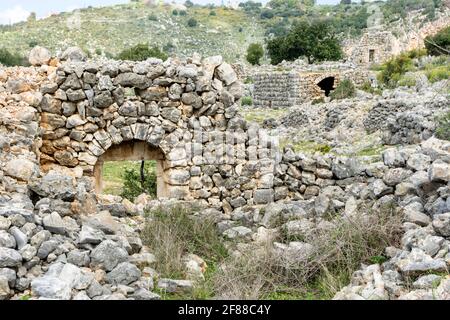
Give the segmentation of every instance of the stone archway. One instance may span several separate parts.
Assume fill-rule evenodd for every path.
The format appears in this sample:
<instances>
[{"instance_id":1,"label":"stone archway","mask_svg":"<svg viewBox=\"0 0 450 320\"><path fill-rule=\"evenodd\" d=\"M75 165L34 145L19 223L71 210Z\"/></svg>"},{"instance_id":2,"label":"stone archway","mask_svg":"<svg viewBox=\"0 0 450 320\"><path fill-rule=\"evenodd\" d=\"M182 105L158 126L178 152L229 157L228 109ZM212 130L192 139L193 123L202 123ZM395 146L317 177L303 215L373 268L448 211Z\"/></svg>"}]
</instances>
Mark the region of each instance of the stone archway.
<instances>
[{"instance_id":1,"label":"stone archway","mask_svg":"<svg viewBox=\"0 0 450 320\"><path fill-rule=\"evenodd\" d=\"M168 197L168 190L166 182L164 178L164 169L163 162L165 159L163 152L158 148L153 147L144 141L132 140L130 141L126 141L116 145L111 146L106 152L99 157L94 167L95 190L99 195L103 190L103 166L106 161L135 161L156 160L157 189L157 198Z\"/></svg>"}]
</instances>

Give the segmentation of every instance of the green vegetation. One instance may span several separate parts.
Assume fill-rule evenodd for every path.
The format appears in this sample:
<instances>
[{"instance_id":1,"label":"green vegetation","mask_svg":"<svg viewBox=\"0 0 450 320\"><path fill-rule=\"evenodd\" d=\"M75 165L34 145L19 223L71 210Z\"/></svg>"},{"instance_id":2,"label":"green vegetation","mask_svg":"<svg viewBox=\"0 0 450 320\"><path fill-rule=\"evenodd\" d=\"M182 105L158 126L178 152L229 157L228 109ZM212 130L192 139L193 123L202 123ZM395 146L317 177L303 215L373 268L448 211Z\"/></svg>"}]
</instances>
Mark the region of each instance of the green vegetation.
<instances>
[{"instance_id":1,"label":"green vegetation","mask_svg":"<svg viewBox=\"0 0 450 320\"><path fill-rule=\"evenodd\" d=\"M210 267L225 258L228 254L223 242L216 228L214 221L203 216L197 216L193 214L197 210L194 208L189 209L185 206L178 205L170 208L159 208L149 213L143 233L143 240L150 250L156 256L157 260L156 270L160 273L162 277L179 278L185 277L184 271L183 256L190 253L195 254L203 258Z\"/></svg>"},{"instance_id":2,"label":"green vegetation","mask_svg":"<svg viewBox=\"0 0 450 320\"><path fill-rule=\"evenodd\" d=\"M399 86L412 87L416 86L416 84L417 82L415 77L413 76L404 76L399 79L397 85Z\"/></svg>"},{"instance_id":3,"label":"green vegetation","mask_svg":"<svg viewBox=\"0 0 450 320\"><path fill-rule=\"evenodd\" d=\"M358 151L356 155L356 156L360 157L367 156L371 157L372 156L379 156L386 148L386 146L382 145L374 145L376 146L371 146L365 147Z\"/></svg>"},{"instance_id":4,"label":"green vegetation","mask_svg":"<svg viewBox=\"0 0 450 320\"><path fill-rule=\"evenodd\" d=\"M26 59L18 54L14 54L7 50L8 49L0 48L0 63L6 66L17 66L24 65L25 60Z\"/></svg>"},{"instance_id":5,"label":"green vegetation","mask_svg":"<svg viewBox=\"0 0 450 320\"><path fill-rule=\"evenodd\" d=\"M191 18L187 21L187 25L192 28L197 26L198 24L197 20L195 18Z\"/></svg>"},{"instance_id":6,"label":"green vegetation","mask_svg":"<svg viewBox=\"0 0 450 320\"><path fill-rule=\"evenodd\" d=\"M320 104L325 102L325 100L322 96L321 98L317 98L312 100L311 103L313 105Z\"/></svg>"},{"instance_id":7,"label":"green vegetation","mask_svg":"<svg viewBox=\"0 0 450 320\"><path fill-rule=\"evenodd\" d=\"M429 81L433 83L439 81L448 79L450 75L450 71L449 56L443 55L437 57L433 57L430 61L425 64L419 62L421 57L425 56L427 54L426 50L411 50L413 51L406 52L392 58L377 68L379 70L378 79L381 84L388 88L394 88L398 86L406 86L411 87L416 85L417 76L421 73L426 75Z\"/></svg>"},{"instance_id":8,"label":"green vegetation","mask_svg":"<svg viewBox=\"0 0 450 320\"><path fill-rule=\"evenodd\" d=\"M378 80L388 88L393 88L397 86L399 81L404 74L409 71L413 71L413 62L411 57L407 53L403 53L398 56L391 59L385 62L382 66L382 70L378 76Z\"/></svg>"},{"instance_id":9,"label":"green vegetation","mask_svg":"<svg viewBox=\"0 0 450 320\"><path fill-rule=\"evenodd\" d=\"M247 54L246 58L249 63L253 65L258 65L260 64L260 60L263 56L264 55L264 51L262 45L258 43L253 43L251 44L250 44L247 50Z\"/></svg>"},{"instance_id":10,"label":"green vegetation","mask_svg":"<svg viewBox=\"0 0 450 320\"><path fill-rule=\"evenodd\" d=\"M295 23L293 27L286 36L280 36L268 41L267 46L268 51L272 64L277 64L285 60L291 61L301 57L306 57L309 63L326 60L338 60L342 58L343 53L338 40L332 30L332 26L329 22L321 21L315 21L311 23L305 22Z\"/></svg>"},{"instance_id":11,"label":"green vegetation","mask_svg":"<svg viewBox=\"0 0 450 320\"><path fill-rule=\"evenodd\" d=\"M103 173L104 193L106 194L119 195L124 196L130 200L134 200L134 198L144 192L146 192L151 195L156 196L156 163L153 161L146 161L144 169L145 175L144 191L142 191L140 175L140 171L141 161L112 161L110 162L105 162L103 169Z\"/></svg>"},{"instance_id":12,"label":"green vegetation","mask_svg":"<svg viewBox=\"0 0 450 320\"><path fill-rule=\"evenodd\" d=\"M241 113L244 117L246 121L252 122L256 122L260 124L262 124L264 120L271 118L279 119L280 118L284 116L288 113L288 109L268 109L263 111L251 108L242 108L240 111Z\"/></svg>"},{"instance_id":13,"label":"green vegetation","mask_svg":"<svg viewBox=\"0 0 450 320\"><path fill-rule=\"evenodd\" d=\"M328 145L324 144L316 143L318 142L310 141L292 142L292 139L282 139L280 142L280 147L283 148L289 146L293 149L294 152L300 152L308 154L314 154L317 152L324 154L330 153L332 149L332 147Z\"/></svg>"},{"instance_id":14,"label":"green vegetation","mask_svg":"<svg viewBox=\"0 0 450 320\"><path fill-rule=\"evenodd\" d=\"M450 53L450 26L446 28L445 28L433 36L429 36L425 38L425 45L428 51L431 55L449 55Z\"/></svg>"},{"instance_id":15,"label":"green vegetation","mask_svg":"<svg viewBox=\"0 0 450 320\"><path fill-rule=\"evenodd\" d=\"M348 79L343 79L339 84L330 94L331 99L333 100L337 100L355 97L356 95L356 89L352 81Z\"/></svg>"},{"instance_id":16,"label":"green vegetation","mask_svg":"<svg viewBox=\"0 0 450 320\"><path fill-rule=\"evenodd\" d=\"M437 119L437 125L436 132L435 134L437 138L450 141L450 111L448 111Z\"/></svg>"},{"instance_id":17,"label":"green vegetation","mask_svg":"<svg viewBox=\"0 0 450 320\"><path fill-rule=\"evenodd\" d=\"M164 60L168 58L167 54L161 51L158 47L154 47L150 48L148 44L139 44L123 51L119 54L117 58L123 60L142 61L152 57L157 58Z\"/></svg>"},{"instance_id":18,"label":"green vegetation","mask_svg":"<svg viewBox=\"0 0 450 320\"><path fill-rule=\"evenodd\" d=\"M123 190L121 196L128 199L132 201L138 196L143 193L146 193L156 198L157 192L156 161L145 161L143 171L144 174L142 182L141 173L141 167L138 171L136 168L127 168L123 173Z\"/></svg>"},{"instance_id":19,"label":"green vegetation","mask_svg":"<svg viewBox=\"0 0 450 320\"><path fill-rule=\"evenodd\" d=\"M252 97L248 96L244 96L246 97L242 97L241 102L242 106L251 106L253 104Z\"/></svg>"},{"instance_id":20,"label":"green vegetation","mask_svg":"<svg viewBox=\"0 0 450 320\"><path fill-rule=\"evenodd\" d=\"M373 87L370 81L365 81L360 87L359 89L369 93L374 94L381 95L382 92L381 89Z\"/></svg>"},{"instance_id":21,"label":"green vegetation","mask_svg":"<svg viewBox=\"0 0 450 320\"><path fill-rule=\"evenodd\" d=\"M434 12L436 8L439 8L443 5L441 0L389 0L382 6L380 6L385 17L389 18L391 22L392 21L396 21L400 18L406 18L408 12L415 10L424 10L430 20L434 18Z\"/></svg>"},{"instance_id":22,"label":"green vegetation","mask_svg":"<svg viewBox=\"0 0 450 320\"><path fill-rule=\"evenodd\" d=\"M230 8L207 5L189 5L187 10L177 10L178 14L173 16L174 6L167 4L160 6L147 6L144 1L134 1L124 4L101 7L90 7L77 11L82 22L80 28L68 27L67 20L73 17L74 12L63 12L44 19L33 19L12 25L0 26L0 40L3 47L22 56L26 56L30 49L29 42L38 43L54 52L61 50L61 39L64 39L64 47L79 46L92 53L98 48L107 56L114 57L124 50L140 43L147 43L160 48L164 47L169 39L177 44L174 53L178 55L189 55L196 52L208 57L219 52L229 61L234 61L239 57L244 57L248 46L252 43L262 43L266 38L285 36L296 21L304 22L321 20L325 17L339 38L358 36L366 28L372 2L332 5L312 5L306 1L276 0L271 8L262 8L260 3L248 1L239 4L241 11ZM407 1L391 0L386 2L377 2L386 20L390 19L395 23L400 17L395 11L403 11L402 16L416 8L430 14L429 19L434 19L432 7L439 9L445 5L440 0L417 0ZM197 19L198 24L196 28L189 27L187 21L191 18ZM419 16L417 24L424 23L423 18ZM213 10L217 15L212 15Z\"/></svg>"},{"instance_id":23,"label":"green vegetation","mask_svg":"<svg viewBox=\"0 0 450 320\"><path fill-rule=\"evenodd\" d=\"M434 83L435 82L443 80L448 80L450 77L450 65L447 64L447 65L435 67L426 71L426 74L430 82Z\"/></svg>"},{"instance_id":24,"label":"green vegetation","mask_svg":"<svg viewBox=\"0 0 450 320\"><path fill-rule=\"evenodd\" d=\"M396 213L394 208L386 207L376 212L367 212L367 208L362 208L359 213L351 217L344 217L338 216L333 218L333 228L318 228L305 236L306 242L313 243L314 247L310 253L296 259L281 259L274 251L270 244L259 248L252 246L237 256L231 256L224 261L223 265L213 277L214 292L221 297L236 299L259 299L263 298L276 299L282 298L305 299L331 299L343 286L347 285L353 272L359 268L362 263L382 262L383 251L387 246L398 245L401 237L401 217ZM276 239L282 243L284 239Z\"/></svg>"}]
</instances>

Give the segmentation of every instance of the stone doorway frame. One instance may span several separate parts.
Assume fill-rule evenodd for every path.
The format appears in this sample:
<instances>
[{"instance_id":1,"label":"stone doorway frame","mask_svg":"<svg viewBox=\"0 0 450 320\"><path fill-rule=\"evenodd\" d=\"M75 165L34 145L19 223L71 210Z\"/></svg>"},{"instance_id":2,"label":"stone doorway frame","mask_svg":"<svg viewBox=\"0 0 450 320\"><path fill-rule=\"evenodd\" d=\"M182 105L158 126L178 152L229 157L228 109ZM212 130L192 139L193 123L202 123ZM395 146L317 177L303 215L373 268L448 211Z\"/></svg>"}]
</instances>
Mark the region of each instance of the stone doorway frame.
<instances>
[{"instance_id":1,"label":"stone doorway frame","mask_svg":"<svg viewBox=\"0 0 450 320\"><path fill-rule=\"evenodd\" d=\"M164 167L163 163L165 159L163 152L158 148L153 147L144 141L134 140L129 141L125 141L119 144L111 146L104 154L99 157L94 167L95 192L100 195L103 191L103 166L106 161L142 161L156 160L157 189L157 198L164 198L168 197L168 192L166 182L164 178Z\"/></svg>"}]
</instances>

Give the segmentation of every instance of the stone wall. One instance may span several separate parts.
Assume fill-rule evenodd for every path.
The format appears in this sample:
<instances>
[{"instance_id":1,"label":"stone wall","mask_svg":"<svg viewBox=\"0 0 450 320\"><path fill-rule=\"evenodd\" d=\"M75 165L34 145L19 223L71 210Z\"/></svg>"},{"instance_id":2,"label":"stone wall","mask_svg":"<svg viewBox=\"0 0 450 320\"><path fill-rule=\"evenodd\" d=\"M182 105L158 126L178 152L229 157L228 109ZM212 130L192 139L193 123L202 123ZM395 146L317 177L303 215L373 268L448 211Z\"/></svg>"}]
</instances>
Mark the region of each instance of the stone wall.
<instances>
[{"instance_id":1,"label":"stone wall","mask_svg":"<svg viewBox=\"0 0 450 320\"><path fill-rule=\"evenodd\" d=\"M216 208L230 208L254 203L259 204L273 201L273 168L274 164L273 145L257 125L246 123L237 113L242 89L235 72L219 55L199 61L191 59L187 61L169 60L165 62L155 59L135 63L114 61L94 62L75 62L63 64L56 70L56 80L41 87L43 97L40 108L42 136L43 140L40 157L41 169L45 172L59 166L68 167L81 172L83 176L91 177L99 170L94 170L98 161L113 146L142 141L162 153L164 159L160 159L163 172L165 195L170 198L190 200L199 199Z\"/></svg>"},{"instance_id":2,"label":"stone wall","mask_svg":"<svg viewBox=\"0 0 450 320\"><path fill-rule=\"evenodd\" d=\"M367 31L359 40L354 43L348 44L345 45L344 50L348 60L359 65L368 66L377 63L382 63L394 55L400 53L400 48L393 34L389 31L381 31L376 29Z\"/></svg>"},{"instance_id":3,"label":"stone wall","mask_svg":"<svg viewBox=\"0 0 450 320\"><path fill-rule=\"evenodd\" d=\"M316 65L306 66L288 71L267 70L253 75L254 82L253 101L253 107L262 108L266 107L275 109L291 107L306 102L326 97L325 92L318 86L319 82L327 78L333 78L334 82L333 89L337 87L342 79L351 79L356 85L360 85L368 80L368 71L348 65L343 65L333 64L330 71L326 71Z\"/></svg>"}]
</instances>

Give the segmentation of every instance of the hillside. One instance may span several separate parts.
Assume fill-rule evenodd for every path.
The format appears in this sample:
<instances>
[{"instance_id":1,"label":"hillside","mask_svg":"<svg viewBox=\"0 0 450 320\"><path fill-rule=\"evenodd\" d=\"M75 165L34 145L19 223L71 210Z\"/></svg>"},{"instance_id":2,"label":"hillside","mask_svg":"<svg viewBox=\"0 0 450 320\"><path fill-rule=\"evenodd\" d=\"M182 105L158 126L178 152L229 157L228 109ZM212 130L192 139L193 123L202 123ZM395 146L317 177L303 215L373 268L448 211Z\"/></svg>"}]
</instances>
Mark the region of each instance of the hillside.
<instances>
[{"instance_id":1,"label":"hillside","mask_svg":"<svg viewBox=\"0 0 450 320\"><path fill-rule=\"evenodd\" d=\"M57 14L42 20L31 20L10 26L0 26L0 47L25 56L34 45L44 46L57 53L70 46L78 46L94 55L114 56L122 50L139 43L147 42L179 56L188 56L197 51L205 56L220 54L230 61L243 60L248 44L255 42L263 43L265 38L286 33L294 20L329 19L333 25L333 29L343 39L358 37L373 19L373 3L329 6L321 5L305 9L289 6L289 3L272 8L263 8L258 4L248 1L238 10L224 7L196 6L180 9L180 5L163 5L151 7L139 2L135 2L107 7L89 8ZM399 37L405 29L410 30L420 29L425 22L437 19L445 5L433 5L433 1L412 1L399 10L397 5L402 1L392 0L385 3L378 3L379 9L385 18L379 21L388 25L383 29L390 29ZM198 21L197 27L189 27L187 21L192 18ZM408 20L407 29L401 21ZM399 31L399 24L404 27Z\"/></svg>"},{"instance_id":2,"label":"hillside","mask_svg":"<svg viewBox=\"0 0 450 320\"><path fill-rule=\"evenodd\" d=\"M248 43L262 40L262 30L254 19L250 19L244 12L219 8L214 9L215 15L210 15L211 10L205 7L190 8L186 16L173 15L173 8L169 6L164 6L153 8L138 3L120 5L100 8L90 8L70 13L63 13L41 20L17 24L0 34L0 46L24 54L32 47L37 44L44 46L55 52L68 46L75 45L91 52L91 54L102 52L106 55L114 55L127 47L144 42L164 48L168 51L175 51L179 55L189 55L196 51L206 55L213 55L219 53L230 60L234 60L245 52ZM195 18L199 22L197 27L187 27L187 21L191 18Z\"/></svg>"}]
</instances>

